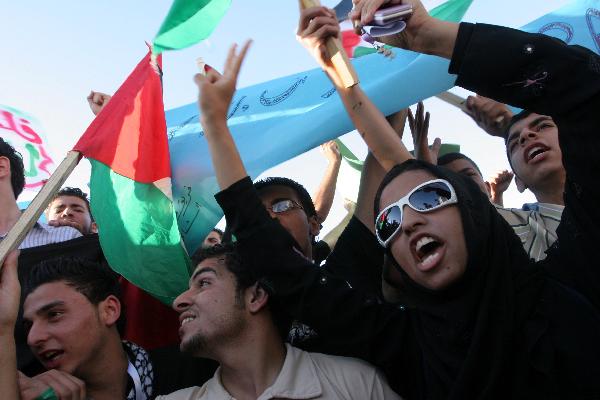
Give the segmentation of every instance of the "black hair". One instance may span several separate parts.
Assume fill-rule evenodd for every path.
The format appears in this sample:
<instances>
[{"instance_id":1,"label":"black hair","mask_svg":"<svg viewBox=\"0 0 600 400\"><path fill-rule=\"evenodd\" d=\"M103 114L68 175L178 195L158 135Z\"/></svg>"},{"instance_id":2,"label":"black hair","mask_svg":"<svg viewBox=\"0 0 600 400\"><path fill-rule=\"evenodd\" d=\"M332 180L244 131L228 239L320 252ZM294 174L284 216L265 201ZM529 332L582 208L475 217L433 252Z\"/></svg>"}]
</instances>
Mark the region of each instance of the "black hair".
<instances>
[{"instance_id":1,"label":"black hair","mask_svg":"<svg viewBox=\"0 0 600 400\"><path fill-rule=\"evenodd\" d=\"M239 252L237 243L228 242L224 242L214 246L202 249L198 249L191 257L194 266L207 259L218 258L223 258L226 269L234 275L236 282L236 300L243 303L242 296L243 291L248 288L257 283L265 290L269 293L269 298L268 303L273 322L284 341L287 337L291 326L292 320L279 304L277 300L273 296L273 291L260 278L256 276L254 269L247 265L243 260Z\"/></svg>"},{"instance_id":2,"label":"black hair","mask_svg":"<svg viewBox=\"0 0 600 400\"><path fill-rule=\"evenodd\" d=\"M7 157L10 163L11 175L11 184L15 198L16 200L23 190L25 185L24 167L22 155L3 139L0 136L0 156Z\"/></svg>"},{"instance_id":3,"label":"black hair","mask_svg":"<svg viewBox=\"0 0 600 400\"><path fill-rule=\"evenodd\" d=\"M92 221L93 221L93 217L91 213L90 203L87 194L80 189L75 187L64 187L59 190L52 198L49 204L50 204L55 200L60 197L65 196L71 196L79 198L84 201L86 205Z\"/></svg>"},{"instance_id":4,"label":"black hair","mask_svg":"<svg viewBox=\"0 0 600 400\"><path fill-rule=\"evenodd\" d=\"M215 227L215 228L212 229L211 232L216 232L222 240L224 234L223 230L220 229Z\"/></svg>"},{"instance_id":5,"label":"black hair","mask_svg":"<svg viewBox=\"0 0 600 400\"><path fill-rule=\"evenodd\" d=\"M444 166L454 161L459 159L463 159L469 162L477 171L483 179L483 175L477 164L470 158L462 153L458 152L452 152L443 155L438 158L437 165Z\"/></svg>"},{"instance_id":6,"label":"black hair","mask_svg":"<svg viewBox=\"0 0 600 400\"><path fill-rule=\"evenodd\" d=\"M88 299L93 305L97 305L111 295L115 296L121 304L121 313L116 325L118 332L122 335L125 325L125 313L122 298L122 293L118 275L105 264L77 257L69 257L65 256L43 261L32 268L23 285L23 300L42 284L57 282L63 282L72 287Z\"/></svg>"},{"instance_id":7,"label":"black hair","mask_svg":"<svg viewBox=\"0 0 600 400\"><path fill-rule=\"evenodd\" d=\"M301 205L308 217L316 216L317 215L315 207L311 197L307 190L300 184L292 179L281 177L269 177L262 180L255 182L254 186L258 192L267 187L274 186L286 186L294 190L298 195Z\"/></svg>"}]
</instances>

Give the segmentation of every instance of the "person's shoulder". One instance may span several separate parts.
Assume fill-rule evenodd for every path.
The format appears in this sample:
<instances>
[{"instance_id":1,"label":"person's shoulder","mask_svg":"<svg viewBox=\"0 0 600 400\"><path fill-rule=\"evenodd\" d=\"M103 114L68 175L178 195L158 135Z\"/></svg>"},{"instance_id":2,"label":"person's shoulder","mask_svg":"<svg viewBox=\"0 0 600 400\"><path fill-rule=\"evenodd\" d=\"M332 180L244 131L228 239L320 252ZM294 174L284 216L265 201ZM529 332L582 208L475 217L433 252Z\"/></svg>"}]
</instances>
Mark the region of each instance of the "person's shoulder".
<instances>
[{"instance_id":1,"label":"person's shoulder","mask_svg":"<svg viewBox=\"0 0 600 400\"><path fill-rule=\"evenodd\" d=\"M376 368L372 365L365 361L360 359L350 357L338 356L320 353L307 352L303 351L311 360L316 367L326 374L333 373L336 375L357 376L367 376L371 377L376 374Z\"/></svg>"},{"instance_id":2,"label":"person's shoulder","mask_svg":"<svg viewBox=\"0 0 600 400\"><path fill-rule=\"evenodd\" d=\"M201 387L196 386L179 390L169 394L156 397L156 400L197 400L201 399L207 395L206 384Z\"/></svg>"}]
</instances>

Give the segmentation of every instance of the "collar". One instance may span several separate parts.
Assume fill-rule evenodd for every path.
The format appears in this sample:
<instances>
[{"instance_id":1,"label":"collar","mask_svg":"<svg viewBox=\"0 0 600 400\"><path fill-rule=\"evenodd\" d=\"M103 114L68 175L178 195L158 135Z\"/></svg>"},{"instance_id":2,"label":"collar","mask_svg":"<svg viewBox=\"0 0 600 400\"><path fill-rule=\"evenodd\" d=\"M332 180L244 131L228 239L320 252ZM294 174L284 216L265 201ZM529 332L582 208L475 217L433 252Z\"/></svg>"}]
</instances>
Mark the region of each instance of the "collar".
<instances>
[{"instance_id":1,"label":"collar","mask_svg":"<svg viewBox=\"0 0 600 400\"><path fill-rule=\"evenodd\" d=\"M265 400L278 398L297 399L312 399L321 396L322 392L322 388L314 365L309 353L305 352L286 343L286 355L283 366L274 383L269 387L259 396L257 400ZM234 399L223 386L221 380L221 367L219 367L212 379L207 382L207 398L226 399Z\"/></svg>"}]
</instances>

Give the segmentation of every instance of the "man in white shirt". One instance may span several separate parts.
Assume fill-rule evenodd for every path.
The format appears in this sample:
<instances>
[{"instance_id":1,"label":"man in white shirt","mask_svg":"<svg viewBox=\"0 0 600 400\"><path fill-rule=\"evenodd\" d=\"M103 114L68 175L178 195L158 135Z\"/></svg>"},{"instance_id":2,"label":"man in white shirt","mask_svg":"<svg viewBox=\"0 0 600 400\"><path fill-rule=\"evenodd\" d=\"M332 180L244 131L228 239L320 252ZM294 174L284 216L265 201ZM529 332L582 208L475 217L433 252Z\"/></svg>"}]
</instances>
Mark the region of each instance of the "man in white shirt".
<instances>
[{"instance_id":1,"label":"man in white shirt","mask_svg":"<svg viewBox=\"0 0 600 400\"><path fill-rule=\"evenodd\" d=\"M19 219L21 212L16 202L17 198L24 188L25 183L23 162L19 153L10 145L0 138L0 241L4 238ZM71 227L55 227L37 222L20 245L19 249L41 246L47 244L60 242L76 238L82 236L79 231Z\"/></svg>"},{"instance_id":2,"label":"man in white shirt","mask_svg":"<svg viewBox=\"0 0 600 400\"><path fill-rule=\"evenodd\" d=\"M375 368L361 360L305 352L282 341L289 329L289 321L277 308L276 298L271 299L266 286L258 282L237 254L235 245L226 244L203 250L193 258L197 266L190 280L190 288L175 300L174 307L180 314L181 350L197 356L216 360L221 364L214 376L202 386L184 389L158 399L170 400L229 399L262 399L283 398L306 399L398 399L385 380Z\"/></svg>"}]
</instances>

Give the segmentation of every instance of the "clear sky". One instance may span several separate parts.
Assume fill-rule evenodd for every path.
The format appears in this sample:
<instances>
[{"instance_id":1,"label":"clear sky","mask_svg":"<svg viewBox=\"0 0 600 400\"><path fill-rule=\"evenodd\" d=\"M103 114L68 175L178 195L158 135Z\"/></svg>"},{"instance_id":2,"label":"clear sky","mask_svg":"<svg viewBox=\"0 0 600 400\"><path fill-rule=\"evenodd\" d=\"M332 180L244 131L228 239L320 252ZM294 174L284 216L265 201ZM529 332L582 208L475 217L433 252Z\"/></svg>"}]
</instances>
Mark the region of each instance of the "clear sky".
<instances>
[{"instance_id":1,"label":"clear sky","mask_svg":"<svg viewBox=\"0 0 600 400\"><path fill-rule=\"evenodd\" d=\"M147 50L144 41L152 40L171 4L169 0L107 0L99 1L63 0L58 2L44 1L2 1L0 31L2 39L2 61L0 65L0 103L16 108L33 115L39 120L49 141L50 153L58 164L92 120L86 99L91 89L113 94ZM200 56L217 69L222 69L226 52L230 44L252 38L254 43L242 71L239 88L316 67L316 63L295 40L298 9L297 0L233 0L231 8L210 39L183 51L165 53L163 57L164 81L164 102L167 109L195 101L198 92L191 78L196 72L195 59ZM502 140L487 137L465 114L438 100L430 99L424 104L431 113L430 138L440 136L444 142L461 144L462 151L478 162L485 176L507 167ZM475 0L464 20L518 27L565 4L567 0ZM325 169L326 161L318 150L314 150L267 171L264 175L288 176L301 182L313 193ZM67 183L85 188L89 178L89 164L84 160ZM344 216L342 196L338 190L331 216L325 224L325 232ZM512 184L505 198L505 205L519 206L526 201L534 201L531 194L520 195ZM345 141L356 154L364 157L366 150L357 133L344 136ZM439 4L443 0L429 0L424 3L429 8ZM321 1L324 5L333 6L338 0ZM462 96L466 91L456 90Z\"/></svg>"}]
</instances>

